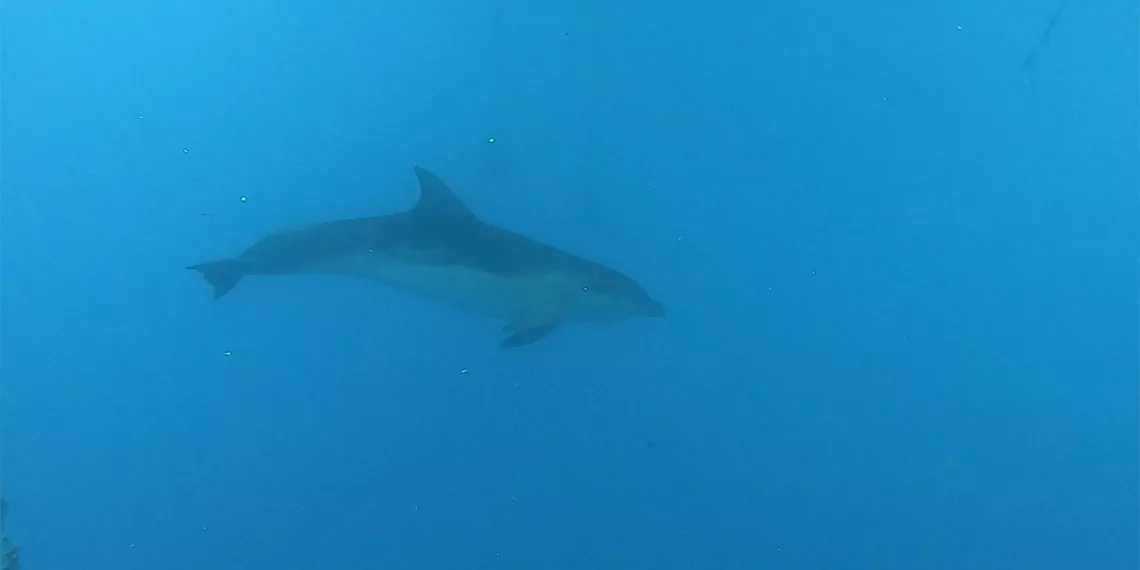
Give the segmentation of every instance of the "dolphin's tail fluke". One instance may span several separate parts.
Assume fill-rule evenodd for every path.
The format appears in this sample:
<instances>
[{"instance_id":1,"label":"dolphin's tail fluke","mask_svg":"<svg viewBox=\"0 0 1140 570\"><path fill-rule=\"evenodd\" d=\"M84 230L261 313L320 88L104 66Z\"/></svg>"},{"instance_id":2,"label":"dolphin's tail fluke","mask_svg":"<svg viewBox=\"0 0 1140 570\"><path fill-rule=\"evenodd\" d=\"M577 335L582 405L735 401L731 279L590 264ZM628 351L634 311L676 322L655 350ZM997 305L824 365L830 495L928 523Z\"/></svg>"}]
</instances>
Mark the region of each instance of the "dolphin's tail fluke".
<instances>
[{"instance_id":1,"label":"dolphin's tail fluke","mask_svg":"<svg viewBox=\"0 0 1140 570\"><path fill-rule=\"evenodd\" d=\"M219 299L235 287L245 274L245 264L239 260L232 259L193 265L186 268L200 272L208 283L214 287L214 299Z\"/></svg>"}]
</instances>

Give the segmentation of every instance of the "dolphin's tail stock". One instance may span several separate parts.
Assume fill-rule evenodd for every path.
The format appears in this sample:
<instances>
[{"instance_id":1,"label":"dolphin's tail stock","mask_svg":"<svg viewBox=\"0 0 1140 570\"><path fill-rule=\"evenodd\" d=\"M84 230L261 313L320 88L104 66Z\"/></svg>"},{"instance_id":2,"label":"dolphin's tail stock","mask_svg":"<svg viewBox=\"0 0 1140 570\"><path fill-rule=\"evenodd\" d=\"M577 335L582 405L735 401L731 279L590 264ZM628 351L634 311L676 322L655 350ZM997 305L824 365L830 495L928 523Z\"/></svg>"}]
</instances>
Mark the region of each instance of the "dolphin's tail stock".
<instances>
[{"instance_id":1,"label":"dolphin's tail stock","mask_svg":"<svg viewBox=\"0 0 1140 570\"><path fill-rule=\"evenodd\" d=\"M214 287L214 299L219 299L235 287L246 273L246 264L240 260L232 259L205 263L189 266L188 269L200 272L208 283Z\"/></svg>"}]
</instances>

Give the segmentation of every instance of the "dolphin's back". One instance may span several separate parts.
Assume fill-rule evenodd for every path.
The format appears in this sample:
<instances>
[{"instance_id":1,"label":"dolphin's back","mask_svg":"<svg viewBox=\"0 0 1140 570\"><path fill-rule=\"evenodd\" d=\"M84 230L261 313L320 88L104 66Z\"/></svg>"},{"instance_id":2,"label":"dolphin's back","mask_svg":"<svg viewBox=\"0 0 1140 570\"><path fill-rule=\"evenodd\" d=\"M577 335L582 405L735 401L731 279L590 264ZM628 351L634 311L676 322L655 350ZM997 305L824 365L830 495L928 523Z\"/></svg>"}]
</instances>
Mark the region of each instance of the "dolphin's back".
<instances>
[{"instance_id":1,"label":"dolphin's back","mask_svg":"<svg viewBox=\"0 0 1140 570\"><path fill-rule=\"evenodd\" d=\"M199 272L214 289L214 299L220 298L233 289L245 275L286 275L310 272L331 260L345 257L357 251L366 250L383 234L380 230L389 218L359 218L335 221L275 232L263 238L234 258L192 265L187 268Z\"/></svg>"},{"instance_id":2,"label":"dolphin's back","mask_svg":"<svg viewBox=\"0 0 1140 570\"><path fill-rule=\"evenodd\" d=\"M303 273L332 259L386 246L382 240L386 227L396 225L388 218L358 218L324 223L276 232L265 237L240 254L239 259L245 263L247 274L273 275Z\"/></svg>"}]
</instances>

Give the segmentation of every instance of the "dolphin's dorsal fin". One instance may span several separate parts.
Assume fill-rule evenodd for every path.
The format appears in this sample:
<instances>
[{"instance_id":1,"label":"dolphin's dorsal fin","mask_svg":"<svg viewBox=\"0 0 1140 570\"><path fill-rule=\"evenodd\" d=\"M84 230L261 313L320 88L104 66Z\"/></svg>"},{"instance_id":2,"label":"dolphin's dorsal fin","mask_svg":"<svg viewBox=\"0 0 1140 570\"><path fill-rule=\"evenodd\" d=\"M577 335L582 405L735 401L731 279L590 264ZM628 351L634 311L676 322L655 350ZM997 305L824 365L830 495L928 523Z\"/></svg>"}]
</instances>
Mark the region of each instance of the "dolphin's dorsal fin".
<instances>
[{"instance_id":1,"label":"dolphin's dorsal fin","mask_svg":"<svg viewBox=\"0 0 1140 570\"><path fill-rule=\"evenodd\" d=\"M420 184L420 197L412 211L416 214L434 219L458 221L463 220L475 221L479 220L475 215L448 187L441 179L431 172L421 167L416 166L414 170Z\"/></svg>"}]
</instances>

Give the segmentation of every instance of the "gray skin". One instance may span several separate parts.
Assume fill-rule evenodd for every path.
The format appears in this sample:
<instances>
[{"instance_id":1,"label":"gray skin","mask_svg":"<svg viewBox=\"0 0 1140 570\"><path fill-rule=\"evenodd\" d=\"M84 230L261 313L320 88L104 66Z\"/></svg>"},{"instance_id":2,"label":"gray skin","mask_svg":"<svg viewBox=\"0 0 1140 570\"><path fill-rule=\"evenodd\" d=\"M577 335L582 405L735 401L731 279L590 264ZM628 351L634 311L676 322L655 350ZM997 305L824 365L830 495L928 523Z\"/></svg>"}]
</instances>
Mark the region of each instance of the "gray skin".
<instances>
[{"instance_id":1,"label":"gray skin","mask_svg":"<svg viewBox=\"0 0 1140 570\"><path fill-rule=\"evenodd\" d=\"M481 221L459 200L443 181L424 168L414 168L422 194L412 210L388 216L340 220L273 233L260 240L235 258L193 265L214 288L214 299L224 296L246 275L287 275L320 274L361 276L505 321L503 347L521 346L540 340L565 322L610 322L637 317L663 317L665 309L634 280L610 268Z\"/></svg>"}]
</instances>

